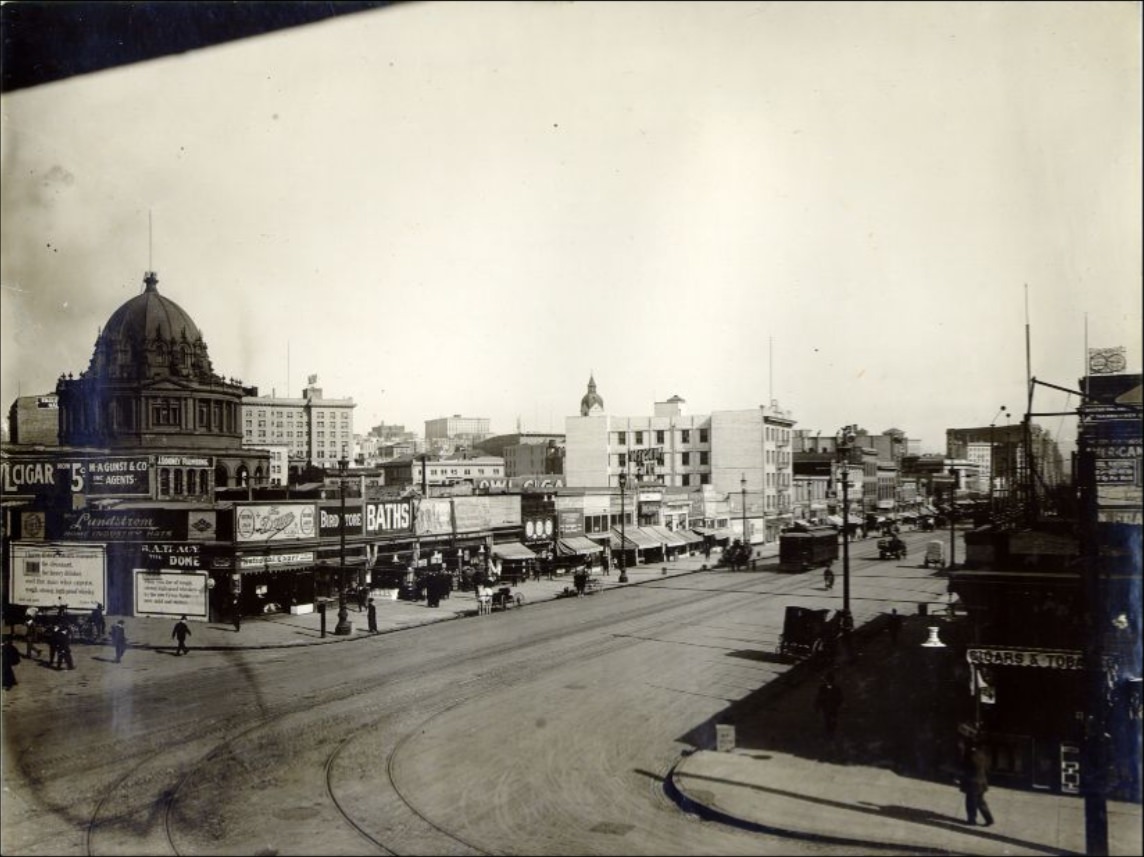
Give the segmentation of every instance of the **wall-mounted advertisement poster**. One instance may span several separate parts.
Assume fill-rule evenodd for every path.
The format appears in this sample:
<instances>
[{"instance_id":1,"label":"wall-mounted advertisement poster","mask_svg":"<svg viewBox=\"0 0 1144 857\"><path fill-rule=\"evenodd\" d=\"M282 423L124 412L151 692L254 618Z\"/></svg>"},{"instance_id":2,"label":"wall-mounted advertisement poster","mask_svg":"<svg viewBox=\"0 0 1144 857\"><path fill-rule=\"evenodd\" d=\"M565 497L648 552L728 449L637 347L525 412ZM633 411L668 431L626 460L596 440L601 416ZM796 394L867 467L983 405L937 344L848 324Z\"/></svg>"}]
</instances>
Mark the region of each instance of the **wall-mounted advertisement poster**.
<instances>
[{"instance_id":1,"label":"wall-mounted advertisement poster","mask_svg":"<svg viewBox=\"0 0 1144 857\"><path fill-rule=\"evenodd\" d=\"M103 545L61 544L30 544L14 543L11 547L11 601L15 604L45 608L54 608L64 603L72 611L93 609L97 602L107 604L106 590L107 572L105 549Z\"/></svg>"},{"instance_id":2,"label":"wall-mounted advertisement poster","mask_svg":"<svg viewBox=\"0 0 1144 857\"><path fill-rule=\"evenodd\" d=\"M252 504L237 507L235 513L235 536L237 542L265 542L315 538L317 534L317 508L315 504Z\"/></svg>"},{"instance_id":3,"label":"wall-mounted advertisement poster","mask_svg":"<svg viewBox=\"0 0 1144 857\"><path fill-rule=\"evenodd\" d=\"M134 587L135 599L134 612L136 616L175 617L185 615L190 619L207 620L207 605L209 573L201 572L160 571L142 569L134 569Z\"/></svg>"}]
</instances>

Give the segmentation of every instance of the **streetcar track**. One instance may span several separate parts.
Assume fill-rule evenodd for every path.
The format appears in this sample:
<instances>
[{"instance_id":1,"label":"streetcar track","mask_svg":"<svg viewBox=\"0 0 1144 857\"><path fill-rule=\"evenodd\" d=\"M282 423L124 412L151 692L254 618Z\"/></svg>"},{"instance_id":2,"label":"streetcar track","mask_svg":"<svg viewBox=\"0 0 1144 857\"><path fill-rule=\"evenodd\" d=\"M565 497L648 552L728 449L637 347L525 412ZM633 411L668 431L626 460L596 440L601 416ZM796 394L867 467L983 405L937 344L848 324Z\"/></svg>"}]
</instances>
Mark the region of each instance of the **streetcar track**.
<instances>
[{"instance_id":1,"label":"streetcar track","mask_svg":"<svg viewBox=\"0 0 1144 857\"><path fill-rule=\"evenodd\" d=\"M490 853L446 829L423 813L396 781L395 764L399 754L428 724L459 706L500 691L505 686L528 681L563 662L602 657L628 644L630 636L605 634L590 650L580 646L563 656L524 669L508 657L519 650L514 640L491 644L481 652L481 658L494 661L492 668L451 685L450 699L402 735L388 752L385 767L389 787L409 812L443 836L479 854ZM291 701L257 705L261 712L237 733L227 734L243 712L231 715L190 739L194 741L226 736L206 750L180 774L172 787L161 791L163 836L172 855L182 855L176 840L179 834L174 814L181 792L205 765L252 734L314 706L314 693ZM698 595L698 601L711 602L698 614L672 626L675 631L704 624L725 611L724 596L788 596L805 587L805 578L763 571L754 582L766 584L767 588L687 587L653 584L653 588ZM685 604L677 602L621 609L575 628L573 633L590 635L630 620L644 625L670 622L669 613L685 608L696 610L695 596ZM99 829L114 818L103 818L108 801L145 767L171 751L167 744L146 755L103 790L85 828L85 849L89 857L95 857ZM349 828L386 854L397 855L396 851L368 832L337 798L333 765L357 735L351 730L328 755L324 765L325 789L331 805ZM332 687L322 694L321 708L336 705L353 696L371 693L383 687L414 680L426 670L426 664L401 668L365 684L349 682ZM536 648L568 637L568 629L557 628L540 632L531 645ZM450 663L455 654L443 651L438 660ZM367 724L374 727L389 715L385 713ZM406 630L431 632L431 625ZM534 608L553 602L538 602Z\"/></svg>"}]
</instances>

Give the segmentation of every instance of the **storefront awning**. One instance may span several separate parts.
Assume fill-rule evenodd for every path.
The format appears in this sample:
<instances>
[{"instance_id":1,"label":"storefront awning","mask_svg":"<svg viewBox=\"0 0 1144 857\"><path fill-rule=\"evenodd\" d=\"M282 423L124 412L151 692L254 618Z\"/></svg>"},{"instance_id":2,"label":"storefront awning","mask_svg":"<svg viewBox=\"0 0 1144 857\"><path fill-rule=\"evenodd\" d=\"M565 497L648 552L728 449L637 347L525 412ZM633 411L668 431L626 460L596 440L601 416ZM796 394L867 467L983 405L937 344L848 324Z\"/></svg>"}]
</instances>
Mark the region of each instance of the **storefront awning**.
<instances>
[{"instance_id":1,"label":"storefront awning","mask_svg":"<svg viewBox=\"0 0 1144 857\"><path fill-rule=\"evenodd\" d=\"M732 538L732 531L728 528L692 527L693 530L703 536L711 537L718 541Z\"/></svg>"},{"instance_id":2,"label":"storefront awning","mask_svg":"<svg viewBox=\"0 0 1144 857\"><path fill-rule=\"evenodd\" d=\"M689 542L677 533L663 526L651 526L642 528L661 538L660 539L669 547L682 547L687 545Z\"/></svg>"},{"instance_id":3,"label":"storefront awning","mask_svg":"<svg viewBox=\"0 0 1144 857\"><path fill-rule=\"evenodd\" d=\"M690 530L683 529L673 531L681 537L689 544L700 544L704 541L703 537Z\"/></svg>"},{"instance_id":4,"label":"storefront awning","mask_svg":"<svg viewBox=\"0 0 1144 857\"><path fill-rule=\"evenodd\" d=\"M557 545L559 550L567 554L581 554L585 555L602 552L603 547L585 536L567 536L558 540Z\"/></svg>"},{"instance_id":5,"label":"storefront awning","mask_svg":"<svg viewBox=\"0 0 1144 857\"><path fill-rule=\"evenodd\" d=\"M627 527L623 533L627 540L626 549L657 549L662 547L664 543L661 539L639 527ZM613 527L612 533L618 537L621 531ZM618 545L614 543L614 547L618 547Z\"/></svg>"},{"instance_id":6,"label":"storefront awning","mask_svg":"<svg viewBox=\"0 0 1144 857\"><path fill-rule=\"evenodd\" d=\"M509 560L532 560L537 559L537 554L521 543L517 542L506 543L494 545L492 551L494 556Z\"/></svg>"}]
</instances>

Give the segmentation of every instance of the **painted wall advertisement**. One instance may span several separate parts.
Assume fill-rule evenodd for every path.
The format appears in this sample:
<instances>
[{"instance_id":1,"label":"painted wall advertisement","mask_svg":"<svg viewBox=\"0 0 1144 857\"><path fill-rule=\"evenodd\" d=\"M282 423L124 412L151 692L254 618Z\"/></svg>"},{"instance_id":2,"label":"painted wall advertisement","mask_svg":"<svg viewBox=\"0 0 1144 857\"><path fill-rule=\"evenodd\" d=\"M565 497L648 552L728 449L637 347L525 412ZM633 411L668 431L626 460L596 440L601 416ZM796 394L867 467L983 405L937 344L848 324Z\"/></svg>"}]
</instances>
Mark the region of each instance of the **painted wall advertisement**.
<instances>
[{"instance_id":1,"label":"painted wall advertisement","mask_svg":"<svg viewBox=\"0 0 1144 857\"><path fill-rule=\"evenodd\" d=\"M146 456L133 457L115 457L60 460L56 458L6 458L0 462L0 484L5 494L20 495L49 495L59 491L100 496L148 496L150 492L150 462Z\"/></svg>"},{"instance_id":2,"label":"painted wall advertisement","mask_svg":"<svg viewBox=\"0 0 1144 857\"><path fill-rule=\"evenodd\" d=\"M106 604L107 565L104 545L54 544L30 544L14 543L11 547L11 601L24 606L51 607L65 604L72 610L90 610L98 603Z\"/></svg>"},{"instance_id":3,"label":"painted wall advertisement","mask_svg":"<svg viewBox=\"0 0 1144 857\"><path fill-rule=\"evenodd\" d=\"M254 504L238 506L235 513L235 537L237 542L265 542L315 538L317 534L317 513L315 504Z\"/></svg>"},{"instance_id":4,"label":"painted wall advertisement","mask_svg":"<svg viewBox=\"0 0 1144 857\"><path fill-rule=\"evenodd\" d=\"M185 615L190 619L207 620L208 574L204 572L159 571L143 569L134 569L134 587L135 599L134 612L136 616L175 617Z\"/></svg>"}]
</instances>

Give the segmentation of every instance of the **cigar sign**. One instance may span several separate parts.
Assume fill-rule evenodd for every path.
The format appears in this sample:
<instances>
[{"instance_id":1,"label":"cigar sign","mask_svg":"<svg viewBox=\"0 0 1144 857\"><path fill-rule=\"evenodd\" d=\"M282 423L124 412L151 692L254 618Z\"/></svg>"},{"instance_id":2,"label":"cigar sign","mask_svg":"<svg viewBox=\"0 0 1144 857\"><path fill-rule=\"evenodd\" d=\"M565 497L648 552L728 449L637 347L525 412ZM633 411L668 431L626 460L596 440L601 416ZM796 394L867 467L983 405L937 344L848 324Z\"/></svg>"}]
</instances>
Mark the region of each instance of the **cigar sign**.
<instances>
[{"instance_id":1,"label":"cigar sign","mask_svg":"<svg viewBox=\"0 0 1144 857\"><path fill-rule=\"evenodd\" d=\"M45 495L60 491L97 496L148 496L150 492L150 462L146 456L133 457L116 457L61 460L55 458L27 459L7 458L0 462L0 486L5 494L18 495Z\"/></svg>"}]
</instances>

